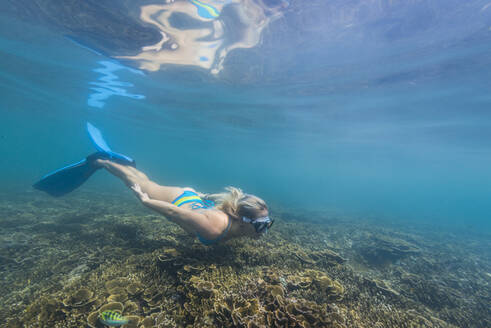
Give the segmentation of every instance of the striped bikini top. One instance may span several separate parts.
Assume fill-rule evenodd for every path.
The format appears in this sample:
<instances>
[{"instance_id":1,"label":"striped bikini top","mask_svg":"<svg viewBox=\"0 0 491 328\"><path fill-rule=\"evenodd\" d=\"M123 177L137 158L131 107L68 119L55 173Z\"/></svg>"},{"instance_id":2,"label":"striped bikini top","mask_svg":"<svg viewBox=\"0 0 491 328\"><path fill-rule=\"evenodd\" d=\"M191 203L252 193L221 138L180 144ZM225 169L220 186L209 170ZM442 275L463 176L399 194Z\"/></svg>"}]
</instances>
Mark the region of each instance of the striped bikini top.
<instances>
[{"instance_id":1,"label":"striped bikini top","mask_svg":"<svg viewBox=\"0 0 491 328\"><path fill-rule=\"evenodd\" d=\"M184 204L188 203L192 203L192 209L199 209L203 208L206 209L214 207L215 203L210 200L204 200L196 193L192 191L185 191L171 203L179 207ZM197 233L198 239L205 245L210 245L214 244L223 239L230 229L232 221L229 217L228 222L226 229L215 239L209 240L203 237Z\"/></svg>"},{"instance_id":2,"label":"striped bikini top","mask_svg":"<svg viewBox=\"0 0 491 328\"><path fill-rule=\"evenodd\" d=\"M200 196L199 198L198 194L192 191L187 190L182 193L182 194L172 201L172 205L173 204L179 207L184 204L188 203L192 203L192 209L199 209L203 208L205 209L209 208L214 207L215 203L213 201L209 200L203 200Z\"/></svg>"}]
</instances>

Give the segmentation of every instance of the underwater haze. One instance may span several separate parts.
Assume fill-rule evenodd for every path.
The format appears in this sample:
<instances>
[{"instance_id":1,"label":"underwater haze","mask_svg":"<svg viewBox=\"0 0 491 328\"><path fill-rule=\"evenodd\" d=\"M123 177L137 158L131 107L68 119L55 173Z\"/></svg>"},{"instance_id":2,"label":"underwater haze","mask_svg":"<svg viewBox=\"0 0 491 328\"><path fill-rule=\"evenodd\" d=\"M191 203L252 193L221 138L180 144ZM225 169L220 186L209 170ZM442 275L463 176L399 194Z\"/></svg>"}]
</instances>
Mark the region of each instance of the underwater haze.
<instances>
[{"instance_id":1,"label":"underwater haze","mask_svg":"<svg viewBox=\"0 0 491 328\"><path fill-rule=\"evenodd\" d=\"M131 213L139 213L139 204L121 182L104 172L99 172L67 198L51 199L31 187L48 172L82 159L95 151L85 129L88 121L101 130L112 149L135 158L138 168L160 184L191 187L206 193L221 192L225 186L236 186L265 200L281 222L281 213L292 213L285 224L325 224L336 240L334 218L349 218L352 230L343 230L348 237L360 225L369 229L380 220L396 230L389 234L424 248L422 239L409 237L396 227L407 223L416 230L433 234L447 228L452 237L438 241L444 247L472 244L472 251L462 246L454 255L472 253L476 260L463 271L482 270L483 274L464 278L484 294L466 314L441 314L452 307L465 309L459 303L431 304L427 297L410 295L417 284L400 287L383 285L387 299L404 296L437 312L431 313L411 303L427 321L418 322L424 327L484 327L491 322L489 311L491 208L491 3L487 0L290 0L178 0L104 1L5 0L0 5L0 152L0 193L7 208L21 216L24 203L38 202L85 213L90 199L101 197L115 208L122 203L132 204ZM363 258L363 267L371 267L373 258L362 251L356 256L333 245L329 250L342 254L342 261ZM348 283L342 274L311 267L339 280L349 293ZM370 279L389 280L378 276L380 253L376 258ZM0 313L15 318L29 303L23 305ZM363 324L375 327L391 327L380 318ZM458 232L480 237L471 243L459 238ZM436 300L445 297L426 285L419 284L421 290L431 290ZM291 236L293 230L284 230L286 240L304 245ZM438 270L455 273L458 269L441 265ZM343 322L348 327L358 327L353 318ZM96 207L103 213L111 213L101 202ZM374 244L360 242L358 251ZM418 260L418 272L424 272L424 265ZM163 245L148 243L153 251ZM2 261L12 256L1 253ZM399 265L399 256L390 265ZM327 235L314 240L330 240ZM72 272L73 266L59 274ZM376 316L362 316L365 321Z\"/></svg>"},{"instance_id":2,"label":"underwater haze","mask_svg":"<svg viewBox=\"0 0 491 328\"><path fill-rule=\"evenodd\" d=\"M84 130L85 121L89 121L102 129L114 149L136 158L140 168L161 183L191 186L208 191L216 191L226 185L237 185L281 206L345 211L427 222L432 221L490 227L491 164L490 67L491 9L485 1L332 1L276 3L277 15L262 32L257 46L232 50L223 61L223 69L215 74L197 65L162 64L160 71L141 70L139 61L119 58L139 50L120 50L116 44L127 45L126 34L106 40L94 33L112 23L113 16L103 14L123 9L91 3L103 22L77 20L69 26L63 25L67 9L46 1L37 5L47 11L35 11L31 2L7 3L3 5L1 36L2 130L2 190L29 190L31 183L50 170L81 159L93 150ZM120 191L115 182L99 176L83 188ZM128 14L135 21L139 14L134 7Z\"/></svg>"}]
</instances>

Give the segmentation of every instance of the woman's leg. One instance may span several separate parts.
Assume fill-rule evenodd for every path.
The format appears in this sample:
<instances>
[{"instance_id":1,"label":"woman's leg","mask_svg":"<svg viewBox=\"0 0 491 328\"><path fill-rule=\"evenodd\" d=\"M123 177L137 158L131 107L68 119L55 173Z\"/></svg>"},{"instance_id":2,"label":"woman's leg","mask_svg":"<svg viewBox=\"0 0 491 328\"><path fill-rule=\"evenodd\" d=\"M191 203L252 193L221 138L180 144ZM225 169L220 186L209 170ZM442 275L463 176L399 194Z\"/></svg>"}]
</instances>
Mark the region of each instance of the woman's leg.
<instances>
[{"instance_id":1,"label":"woman's leg","mask_svg":"<svg viewBox=\"0 0 491 328\"><path fill-rule=\"evenodd\" d=\"M94 162L99 166L104 168L112 174L120 179L129 187L135 184L140 185L142 191L148 194L150 198L164 201L171 202L181 194L185 189L178 187L162 186L152 181L142 172L131 166L122 165L108 160L99 159Z\"/></svg>"}]
</instances>

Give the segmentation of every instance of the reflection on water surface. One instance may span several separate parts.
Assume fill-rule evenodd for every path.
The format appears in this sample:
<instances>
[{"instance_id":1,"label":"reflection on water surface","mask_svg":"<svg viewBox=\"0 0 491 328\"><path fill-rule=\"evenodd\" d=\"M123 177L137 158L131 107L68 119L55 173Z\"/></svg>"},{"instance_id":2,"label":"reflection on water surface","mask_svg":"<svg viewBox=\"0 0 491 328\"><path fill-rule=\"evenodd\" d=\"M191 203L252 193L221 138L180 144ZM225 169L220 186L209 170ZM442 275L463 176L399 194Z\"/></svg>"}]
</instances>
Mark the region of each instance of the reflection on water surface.
<instances>
[{"instance_id":1,"label":"reflection on water surface","mask_svg":"<svg viewBox=\"0 0 491 328\"><path fill-rule=\"evenodd\" d=\"M277 2L273 7L269 7L261 1L246 0L210 1L189 0L184 1L169 1L163 4L142 5L140 19L144 22L158 28L162 36L160 41L152 45L142 47L141 52L133 56L121 56L117 58L136 60L140 68L151 71L156 71L166 64L198 66L216 74L222 70L224 60L230 51L237 48L250 48L256 46L260 41L262 31L272 21L281 16L281 9L287 6L287 2Z\"/></svg>"}]
</instances>

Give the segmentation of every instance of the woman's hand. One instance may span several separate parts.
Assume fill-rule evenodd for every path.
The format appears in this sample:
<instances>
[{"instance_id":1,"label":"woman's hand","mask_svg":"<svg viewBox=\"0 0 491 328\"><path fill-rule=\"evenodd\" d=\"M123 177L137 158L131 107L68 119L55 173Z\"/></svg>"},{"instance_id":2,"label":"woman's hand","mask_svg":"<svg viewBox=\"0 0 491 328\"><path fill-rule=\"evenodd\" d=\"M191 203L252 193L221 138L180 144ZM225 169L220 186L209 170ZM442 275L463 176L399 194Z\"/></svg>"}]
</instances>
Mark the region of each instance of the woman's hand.
<instances>
[{"instance_id":1,"label":"woman's hand","mask_svg":"<svg viewBox=\"0 0 491 328\"><path fill-rule=\"evenodd\" d=\"M147 193L144 193L141 189L140 185L136 184L134 184L131 188L135 193L142 203L144 203L150 199Z\"/></svg>"}]
</instances>

